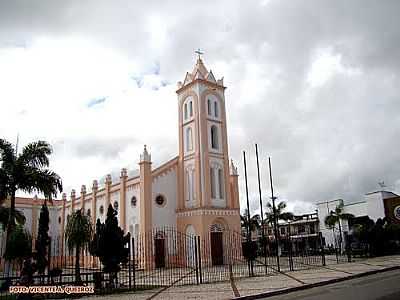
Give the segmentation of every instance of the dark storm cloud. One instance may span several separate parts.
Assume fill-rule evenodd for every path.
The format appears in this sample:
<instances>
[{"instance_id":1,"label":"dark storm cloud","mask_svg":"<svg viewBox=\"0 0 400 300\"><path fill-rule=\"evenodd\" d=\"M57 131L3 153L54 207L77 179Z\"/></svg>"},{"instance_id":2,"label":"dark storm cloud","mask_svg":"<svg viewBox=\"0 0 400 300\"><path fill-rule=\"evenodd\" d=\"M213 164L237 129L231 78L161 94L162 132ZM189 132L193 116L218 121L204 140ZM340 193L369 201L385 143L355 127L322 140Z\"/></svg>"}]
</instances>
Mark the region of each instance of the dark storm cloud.
<instances>
[{"instance_id":1,"label":"dark storm cloud","mask_svg":"<svg viewBox=\"0 0 400 300\"><path fill-rule=\"evenodd\" d=\"M28 44L36 36L63 36L78 35L123 52L128 56L152 66L157 60L157 72L169 81L180 81L193 64L193 50L199 47L205 49L205 62L208 67L221 66L213 71L217 77L225 76L231 154L238 163L242 175L241 150L246 149L253 156L253 142L258 142L262 154L263 182L267 182L266 156L271 155L273 159L274 177L277 192L283 199L308 201L312 202L340 197L350 200L360 200L363 194L378 188L378 181L384 180L389 188L394 188L400 177L399 167L400 155L398 138L400 125L400 36L399 1L317 1L267 1L266 6L254 1L230 1L166 2L162 4L157 1L136 2L132 1L41 1L37 4L30 1L0 1L0 46L15 43ZM313 63L321 50L340 57L341 66L354 72L336 72L321 86L311 87L307 79ZM85 157L98 154L108 158L119 153L119 141L95 140L88 143L75 143L76 153ZM157 48L151 45L151 30L148 26L148 18L154 16L161 18L166 37L165 42ZM251 180L250 193L256 199L256 175L254 167L254 157L250 156L249 176ZM176 147L172 141L161 153L175 153ZM265 183L264 194L270 192Z\"/></svg>"}]
</instances>

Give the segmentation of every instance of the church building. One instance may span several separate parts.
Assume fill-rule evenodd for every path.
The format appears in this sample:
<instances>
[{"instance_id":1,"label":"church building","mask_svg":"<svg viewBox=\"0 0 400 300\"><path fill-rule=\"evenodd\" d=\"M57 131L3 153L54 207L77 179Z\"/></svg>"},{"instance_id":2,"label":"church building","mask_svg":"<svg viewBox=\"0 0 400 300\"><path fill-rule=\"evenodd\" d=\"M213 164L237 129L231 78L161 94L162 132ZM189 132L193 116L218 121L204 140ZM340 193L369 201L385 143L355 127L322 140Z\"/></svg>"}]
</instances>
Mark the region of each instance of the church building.
<instances>
[{"instance_id":1,"label":"church building","mask_svg":"<svg viewBox=\"0 0 400 300\"><path fill-rule=\"evenodd\" d=\"M78 196L75 190L71 191L69 200L64 192L61 200L55 200L49 204L50 216L50 234L63 233L68 215L80 208L85 214L90 216L94 225L98 218L104 223L109 203L117 210L120 227L133 236L140 234L144 235L156 228L170 227L181 233L205 237L211 232L219 232L227 230L240 233L240 213L237 169L229 159L225 101L225 87L222 79L217 80L212 71L207 69L199 56L192 71L187 73L183 82L178 82L177 97L177 107L179 112L178 125L179 154L158 167L153 167L149 151L145 145L139 161L139 175L129 178L127 170L122 168L119 182L112 182L111 174L107 176L103 187L95 179L90 192L83 184ZM41 201L37 199L30 201L24 197L16 200L16 207L24 212L27 220L26 227L34 235L36 234Z\"/></svg>"}]
</instances>

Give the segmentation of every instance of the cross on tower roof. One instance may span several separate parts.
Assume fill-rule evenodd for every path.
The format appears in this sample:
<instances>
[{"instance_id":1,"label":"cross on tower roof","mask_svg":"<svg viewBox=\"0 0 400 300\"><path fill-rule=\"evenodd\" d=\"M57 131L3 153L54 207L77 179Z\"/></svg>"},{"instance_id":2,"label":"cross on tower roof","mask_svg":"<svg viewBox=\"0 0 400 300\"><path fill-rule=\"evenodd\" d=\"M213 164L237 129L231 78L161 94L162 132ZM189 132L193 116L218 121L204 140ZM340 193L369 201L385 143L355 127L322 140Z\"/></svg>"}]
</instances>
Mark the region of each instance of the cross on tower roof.
<instances>
[{"instance_id":1,"label":"cross on tower roof","mask_svg":"<svg viewBox=\"0 0 400 300\"><path fill-rule=\"evenodd\" d=\"M200 60L201 59L201 55L205 54L203 53L205 52L202 52L200 48L196 50L195 53L198 54L198 59Z\"/></svg>"}]
</instances>

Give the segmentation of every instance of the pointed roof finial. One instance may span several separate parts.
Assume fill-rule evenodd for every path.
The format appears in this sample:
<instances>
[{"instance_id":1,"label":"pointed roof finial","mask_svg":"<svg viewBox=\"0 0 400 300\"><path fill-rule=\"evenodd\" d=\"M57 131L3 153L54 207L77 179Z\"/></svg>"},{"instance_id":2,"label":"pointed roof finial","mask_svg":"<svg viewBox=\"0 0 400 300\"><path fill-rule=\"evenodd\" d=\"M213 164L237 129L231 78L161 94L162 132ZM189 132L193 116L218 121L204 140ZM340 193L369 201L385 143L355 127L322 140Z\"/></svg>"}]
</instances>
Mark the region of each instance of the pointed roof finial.
<instances>
[{"instance_id":1,"label":"pointed roof finial","mask_svg":"<svg viewBox=\"0 0 400 300\"><path fill-rule=\"evenodd\" d=\"M151 156L148 152L147 149L147 145L144 145L144 146L143 154L140 155L140 159L141 163L143 161L151 162Z\"/></svg>"}]
</instances>

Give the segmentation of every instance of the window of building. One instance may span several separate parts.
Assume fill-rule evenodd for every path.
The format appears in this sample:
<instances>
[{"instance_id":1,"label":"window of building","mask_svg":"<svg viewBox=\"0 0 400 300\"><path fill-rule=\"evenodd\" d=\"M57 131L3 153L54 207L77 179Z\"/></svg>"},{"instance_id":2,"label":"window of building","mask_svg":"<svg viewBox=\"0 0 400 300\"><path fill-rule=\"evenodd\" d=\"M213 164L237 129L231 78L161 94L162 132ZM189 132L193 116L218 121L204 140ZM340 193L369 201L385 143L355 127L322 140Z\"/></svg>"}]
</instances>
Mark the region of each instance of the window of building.
<instances>
[{"instance_id":1,"label":"window of building","mask_svg":"<svg viewBox=\"0 0 400 300\"><path fill-rule=\"evenodd\" d=\"M189 117L192 117L193 115L193 105L191 100L189 103Z\"/></svg>"},{"instance_id":2,"label":"window of building","mask_svg":"<svg viewBox=\"0 0 400 300\"><path fill-rule=\"evenodd\" d=\"M218 104L216 100L214 103L214 115L217 119L219 116Z\"/></svg>"},{"instance_id":3,"label":"window of building","mask_svg":"<svg viewBox=\"0 0 400 300\"><path fill-rule=\"evenodd\" d=\"M185 103L184 106L184 119L185 121L188 117L188 112L187 103Z\"/></svg>"},{"instance_id":4,"label":"window of building","mask_svg":"<svg viewBox=\"0 0 400 300\"><path fill-rule=\"evenodd\" d=\"M87 216L91 216L91 212L90 208L88 209L87 210Z\"/></svg>"},{"instance_id":5,"label":"window of building","mask_svg":"<svg viewBox=\"0 0 400 300\"><path fill-rule=\"evenodd\" d=\"M164 196L162 195L157 195L155 199L156 204L159 206L164 206L166 202L166 200Z\"/></svg>"},{"instance_id":6,"label":"window of building","mask_svg":"<svg viewBox=\"0 0 400 300\"><path fill-rule=\"evenodd\" d=\"M118 211L119 205L119 204L116 200L113 205L113 208L117 211Z\"/></svg>"},{"instance_id":7,"label":"window of building","mask_svg":"<svg viewBox=\"0 0 400 300\"><path fill-rule=\"evenodd\" d=\"M132 207L136 207L137 203L137 198L134 196L132 196L131 201L131 205Z\"/></svg>"},{"instance_id":8,"label":"window of building","mask_svg":"<svg viewBox=\"0 0 400 300\"><path fill-rule=\"evenodd\" d=\"M210 176L211 192L211 198L215 199L216 197L216 192L215 175L214 168L210 168Z\"/></svg>"},{"instance_id":9,"label":"window of building","mask_svg":"<svg viewBox=\"0 0 400 300\"><path fill-rule=\"evenodd\" d=\"M209 98L207 102L208 106L207 104L208 111L208 115L211 116L212 115L211 108L211 101Z\"/></svg>"},{"instance_id":10,"label":"window of building","mask_svg":"<svg viewBox=\"0 0 400 300\"><path fill-rule=\"evenodd\" d=\"M310 230L310 234L314 234L315 232L315 226L313 225L311 225L309 226Z\"/></svg>"},{"instance_id":11,"label":"window of building","mask_svg":"<svg viewBox=\"0 0 400 300\"><path fill-rule=\"evenodd\" d=\"M284 235L286 232L285 227L281 227L280 230L281 235Z\"/></svg>"},{"instance_id":12,"label":"window of building","mask_svg":"<svg viewBox=\"0 0 400 300\"><path fill-rule=\"evenodd\" d=\"M224 198L224 188L223 171L220 167L218 170L218 178L219 194L219 198L222 199Z\"/></svg>"},{"instance_id":13,"label":"window of building","mask_svg":"<svg viewBox=\"0 0 400 300\"><path fill-rule=\"evenodd\" d=\"M299 225L298 228L298 233L300 234L305 233L305 226L303 225Z\"/></svg>"},{"instance_id":14,"label":"window of building","mask_svg":"<svg viewBox=\"0 0 400 300\"><path fill-rule=\"evenodd\" d=\"M105 214L104 213L104 207L102 204L99 209L100 216L101 215Z\"/></svg>"},{"instance_id":15,"label":"window of building","mask_svg":"<svg viewBox=\"0 0 400 300\"><path fill-rule=\"evenodd\" d=\"M62 219L60 215L58 218L58 223L61 224Z\"/></svg>"},{"instance_id":16,"label":"window of building","mask_svg":"<svg viewBox=\"0 0 400 300\"><path fill-rule=\"evenodd\" d=\"M193 150L193 146L192 131L191 127L188 127L186 130L186 151L191 151Z\"/></svg>"},{"instance_id":17,"label":"window of building","mask_svg":"<svg viewBox=\"0 0 400 300\"><path fill-rule=\"evenodd\" d=\"M217 149L219 148L218 133L218 128L214 125L212 125L211 128L211 145L213 149Z\"/></svg>"}]
</instances>

